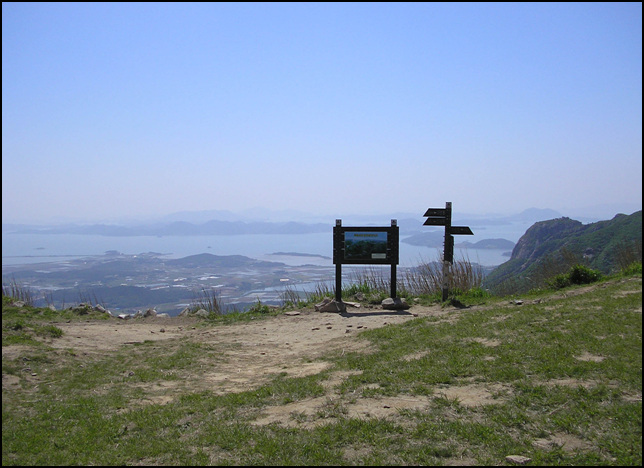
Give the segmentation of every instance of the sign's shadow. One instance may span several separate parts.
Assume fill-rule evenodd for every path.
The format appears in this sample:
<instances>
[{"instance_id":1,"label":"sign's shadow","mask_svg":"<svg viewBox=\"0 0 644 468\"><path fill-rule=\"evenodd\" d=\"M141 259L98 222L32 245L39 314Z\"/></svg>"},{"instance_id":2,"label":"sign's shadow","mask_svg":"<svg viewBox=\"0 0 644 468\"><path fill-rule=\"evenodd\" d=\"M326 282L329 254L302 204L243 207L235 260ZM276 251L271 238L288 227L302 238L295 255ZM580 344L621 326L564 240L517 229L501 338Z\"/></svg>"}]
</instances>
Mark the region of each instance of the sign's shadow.
<instances>
[{"instance_id":1,"label":"sign's shadow","mask_svg":"<svg viewBox=\"0 0 644 468\"><path fill-rule=\"evenodd\" d=\"M339 312L339 315L346 318L355 318L375 316L413 316L413 314L407 310L369 310L371 311L357 312Z\"/></svg>"}]
</instances>

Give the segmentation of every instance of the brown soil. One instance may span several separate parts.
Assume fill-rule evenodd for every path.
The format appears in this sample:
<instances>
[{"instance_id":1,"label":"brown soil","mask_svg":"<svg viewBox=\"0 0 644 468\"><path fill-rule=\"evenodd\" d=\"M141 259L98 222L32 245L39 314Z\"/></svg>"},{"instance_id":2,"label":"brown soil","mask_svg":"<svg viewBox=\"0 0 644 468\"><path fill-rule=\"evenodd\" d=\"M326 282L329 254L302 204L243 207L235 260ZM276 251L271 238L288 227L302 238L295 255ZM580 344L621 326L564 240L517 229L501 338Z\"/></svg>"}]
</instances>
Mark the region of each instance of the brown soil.
<instances>
[{"instance_id":1,"label":"brown soil","mask_svg":"<svg viewBox=\"0 0 644 468\"><path fill-rule=\"evenodd\" d=\"M203 364L181 378L155 382L141 388L145 396L138 404L170 402L179 395L206 390L222 394L251 390L267 383L278 374L296 377L317 374L331 367L331 363L321 358L326 355L355 351L369 352L369 341L357 338L362 331L408 321L418 317L433 317L443 321L457 321L463 311L453 307L413 305L408 311L390 311L379 308L350 308L343 314L311 311L294 311L254 321L228 325L202 326L197 319L184 317L98 320L55 324L64 331L63 337L47 340L50 346L92 358L125 347L148 341L158 342L159 353L168 352L185 340L201 343L206 349L217 349L217 361L204 358ZM437 388L434 396L405 396L370 398L349 398L340 394L336 389L351 373L334 371L324 380L325 396L265 409L256 420L257 424L279 423L299 427L321 424L339 410L346 416L362 417L396 415L398 409L420 409L429 404L431 398L457 399L466 407L497 403L508 390L498 386L466 382L454 387ZM3 360L17 358L24 352L24 346L2 346ZM603 357L586 354L576 357L581 360L599 361ZM3 374L3 389L18 384ZM492 347L498 346L498 341L480 340L481 344ZM409 360L422 358L422 354L415 353L404 358ZM505 304L510 310L518 305ZM32 378L37 385L40 375ZM581 383L576 381L569 384L577 386Z\"/></svg>"},{"instance_id":2,"label":"brown soil","mask_svg":"<svg viewBox=\"0 0 644 468\"><path fill-rule=\"evenodd\" d=\"M149 341L159 341L160 349L178 340L187 339L215 347L223 353L224 358L213 364L204 365L201 373L181 381L183 391L213 390L219 393L236 392L257 388L279 373L285 373L289 376L298 377L319 373L329 367L330 363L318 358L330 352L337 351L364 350L369 342L355 338L360 332L372 328L401 323L419 316L447 316L456 309L444 309L437 307L415 307L407 311L388 311L380 309L351 308L344 314L310 311L294 311L254 321L208 327L199 326L197 319L180 317L78 322L56 324L65 333L62 337L49 341L51 346L87 354L103 354L121 347ZM3 347L3 354L10 351Z\"/></svg>"},{"instance_id":3,"label":"brown soil","mask_svg":"<svg viewBox=\"0 0 644 468\"><path fill-rule=\"evenodd\" d=\"M179 380L158 381L141 388L145 396L138 404L168 403L181 394L205 390L214 391L220 394L250 390L269 382L277 374L298 377L316 374L328 369L332 364L320 358L331 352L368 351L369 342L357 338L362 331L392 324L399 324L417 317L433 316L452 321L462 312L454 308L414 306L407 311L390 311L379 308L350 308L344 314L310 311L293 311L255 321L206 327L199 325L198 319L179 317L166 318L153 317L125 320L116 318L55 324L64 331L63 337L47 340L47 344L57 349L68 350L91 359L118 349L147 341L159 342L159 352L170 349L184 340L195 341L222 352L215 363L209 361L193 374ZM324 383L327 392L325 396L267 409L257 418L256 424L268 424L273 422L302 427L323 423L331 417L335 406L341 406L343 414L353 416L395 416L399 409L420 409L429 403L428 397L417 397L363 398L340 402L341 398L335 389L350 373L335 372ZM455 395L448 389L441 390L437 397L459 398L466 405L488 404L493 390L472 385L461 388L461 393ZM17 358L25 351L24 346L4 346L2 350L4 358ZM12 386L11 382L3 377L3 387ZM31 378L36 385L41 376ZM413 360L419 356L408 356Z\"/></svg>"}]
</instances>

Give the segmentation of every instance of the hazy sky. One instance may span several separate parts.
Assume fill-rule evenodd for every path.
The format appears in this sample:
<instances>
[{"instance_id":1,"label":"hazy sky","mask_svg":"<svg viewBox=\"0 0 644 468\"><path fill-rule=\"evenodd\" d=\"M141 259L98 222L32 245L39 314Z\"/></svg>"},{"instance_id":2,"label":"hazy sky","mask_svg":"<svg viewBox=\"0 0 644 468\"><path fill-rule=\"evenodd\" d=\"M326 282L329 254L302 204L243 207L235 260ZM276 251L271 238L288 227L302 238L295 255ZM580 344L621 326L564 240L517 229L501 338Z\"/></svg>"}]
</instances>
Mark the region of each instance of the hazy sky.
<instances>
[{"instance_id":1,"label":"hazy sky","mask_svg":"<svg viewBox=\"0 0 644 468\"><path fill-rule=\"evenodd\" d=\"M89 3L2 3L2 221L46 221L51 218L113 220L123 217L160 215L183 210L298 209L320 214L405 211L420 212L452 202L455 211L473 213L515 213L531 207L576 211L607 204L628 213L642 206L642 3L521 4L369 4Z\"/></svg>"}]
</instances>

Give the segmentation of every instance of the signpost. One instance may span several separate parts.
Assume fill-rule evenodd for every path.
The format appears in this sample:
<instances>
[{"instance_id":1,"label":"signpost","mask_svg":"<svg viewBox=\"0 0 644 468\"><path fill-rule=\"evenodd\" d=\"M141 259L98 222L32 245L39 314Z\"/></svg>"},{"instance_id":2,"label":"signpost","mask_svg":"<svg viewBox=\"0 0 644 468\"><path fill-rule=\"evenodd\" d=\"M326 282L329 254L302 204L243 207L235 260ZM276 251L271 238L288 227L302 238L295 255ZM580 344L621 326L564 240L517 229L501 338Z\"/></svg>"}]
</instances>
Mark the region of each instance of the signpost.
<instances>
[{"instance_id":1,"label":"signpost","mask_svg":"<svg viewBox=\"0 0 644 468\"><path fill-rule=\"evenodd\" d=\"M427 219L423 224L429 226L445 226L445 237L444 244L443 267L442 300L446 301L448 297L448 284L450 267L453 262L453 258L454 240L453 235L474 235L468 226L451 226L452 216L452 202L446 202L446 208L428 208L424 215Z\"/></svg>"},{"instance_id":2,"label":"signpost","mask_svg":"<svg viewBox=\"0 0 644 468\"><path fill-rule=\"evenodd\" d=\"M342 285L341 276L341 264L391 264L391 297L396 299L396 266L399 261L399 228L396 220L392 218L390 227L343 227L341 220L337 219L334 229L333 242L333 262L336 266L336 302L342 302L341 289Z\"/></svg>"}]
</instances>

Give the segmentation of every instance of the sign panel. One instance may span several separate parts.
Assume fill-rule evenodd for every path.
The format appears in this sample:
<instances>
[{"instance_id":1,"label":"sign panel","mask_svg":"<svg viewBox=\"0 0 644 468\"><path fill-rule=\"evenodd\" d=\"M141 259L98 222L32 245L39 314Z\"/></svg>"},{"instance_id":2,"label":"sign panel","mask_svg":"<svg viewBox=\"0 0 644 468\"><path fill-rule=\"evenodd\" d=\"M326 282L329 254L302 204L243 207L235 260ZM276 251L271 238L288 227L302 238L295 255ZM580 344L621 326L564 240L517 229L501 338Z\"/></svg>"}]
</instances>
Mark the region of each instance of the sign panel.
<instances>
[{"instance_id":1,"label":"sign panel","mask_svg":"<svg viewBox=\"0 0 644 468\"><path fill-rule=\"evenodd\" d=\"M447 210L444 208L429 208L425 213L423 216L426 217L440 217L445 218L447 215Z\"/></svg>"},{"instance_id":2,"label":"sign panel","mask_svg":"<svg viewBox=\"0 0 644 468\"><path fill-rule=\"evenodd\" d=\"M447 222L446 218L432 217L428 218L427 219L423 224L427 226L444 226L448 223Z\"/></svg>"},{"instance_id":3,"label":"sign panel","mask_svg":"<svg viewBox=\"0 0 644 468\"><path fill-rule=\"evenodd\" d=\"M335 225L334 230L334 247L333 264L397 264L399 260L399 249L398 244L399 230L398 226L384 227L345 227Z\"/></svg>"},{"instance_id":4,"label":"sign panel","mask_svg":"<svg viewBox=\"0 0 644 468\"><path fill-rule=\"evenodd\" d=\"M449 229L451 235L473 235L473 233L470 228L471 227L465 226L451 226Z\"/></svg>"},{"instance_id":5,"label":"sign panel","mask_svg":"<svg viewBox=\"0 0 644 468\"><path fill-rule=\"evenodd\" d=\"M345 231L344 236L344 261L358 260L363 261L376 259L383 260L387 258L387 244L388 232L383 232Z\"/></svg>"},{"instance_id":6,"label":"sign panel","mask_svg":"<svg viewBox=\"0 0 644 468\"><path fill-rule=\"evenodd\" d=\"M399 261L399 228L396 220L392 218L390 227L343 227L340 219L336 219L336 224L333 230L333 262L336 268L335 292L336 302L342 303L342 264L389 264L391 268L391 297L396 299L396 266Z\"/></svg>"}]
</instances>

